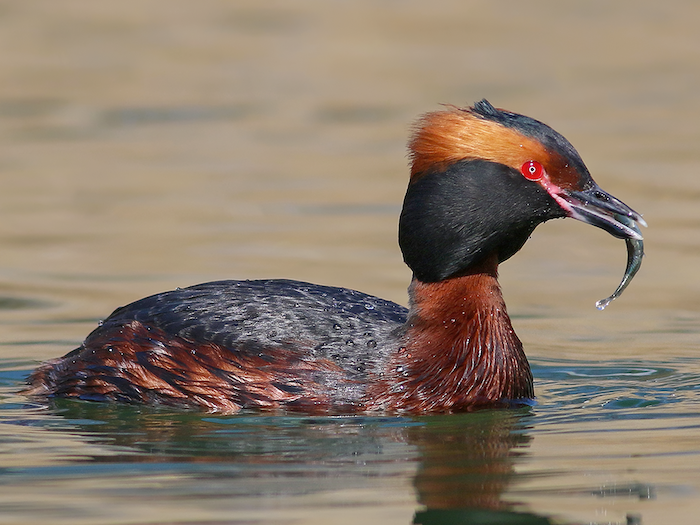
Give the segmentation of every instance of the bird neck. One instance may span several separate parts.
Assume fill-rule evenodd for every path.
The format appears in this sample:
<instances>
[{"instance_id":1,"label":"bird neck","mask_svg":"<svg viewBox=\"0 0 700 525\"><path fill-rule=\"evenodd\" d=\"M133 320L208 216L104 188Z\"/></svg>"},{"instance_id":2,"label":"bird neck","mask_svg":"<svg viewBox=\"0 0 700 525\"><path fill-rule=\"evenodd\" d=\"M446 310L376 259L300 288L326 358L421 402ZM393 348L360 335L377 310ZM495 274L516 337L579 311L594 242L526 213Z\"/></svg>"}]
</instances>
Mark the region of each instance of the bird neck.
<instances>
[{"instance_id":1,"label":"bird neck","mask_svg":"<svg viewBox=\"0 0 700 525\"><path fill-rule=\"evenodd\" d=\"M403 344L394 357L389 374L395 374L392 399L388 402L398 410L417 411L454 411L470 407L501 404L513 400L534 397L531 372L520 341L513 330L497 279L497 257L495 253L468 271L449 279L433 283L422 282L414 278L409 289L410 307Z\"/></svg>"}]
</instances>

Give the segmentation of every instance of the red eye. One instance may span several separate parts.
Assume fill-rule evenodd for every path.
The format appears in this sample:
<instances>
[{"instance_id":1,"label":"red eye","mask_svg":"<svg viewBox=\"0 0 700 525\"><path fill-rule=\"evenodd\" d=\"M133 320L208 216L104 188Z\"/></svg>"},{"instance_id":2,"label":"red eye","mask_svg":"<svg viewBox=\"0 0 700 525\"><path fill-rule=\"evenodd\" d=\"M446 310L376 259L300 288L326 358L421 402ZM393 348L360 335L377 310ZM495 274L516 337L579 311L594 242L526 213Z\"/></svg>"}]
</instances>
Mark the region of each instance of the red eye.
<instances>
[{"instance_id":1,"label":"red eye","mask_svg":"<svg viewBox=\"0 0 700 525\"><path fill-rule=\"evenodd\" d=\"M529 180L536 181L541 179L544 172L543 166L537 161L532 160L524 163L521 168L521 172L524 177Z\"/></svg>"}]
</instances>

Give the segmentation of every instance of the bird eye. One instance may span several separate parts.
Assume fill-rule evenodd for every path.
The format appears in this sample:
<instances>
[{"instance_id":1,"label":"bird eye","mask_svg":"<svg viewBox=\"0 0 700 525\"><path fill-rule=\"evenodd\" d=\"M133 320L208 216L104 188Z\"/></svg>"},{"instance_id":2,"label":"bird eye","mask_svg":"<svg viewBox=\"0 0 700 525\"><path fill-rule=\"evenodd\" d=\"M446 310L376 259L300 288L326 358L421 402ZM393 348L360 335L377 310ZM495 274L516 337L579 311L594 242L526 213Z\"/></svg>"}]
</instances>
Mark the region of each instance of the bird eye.
<instances>
[{"instance_id":1,"label":"bird eye","mask_svg":"<svg viewBox=\"0 0 700 525\"><path fill-rule=\"evenodd\" d=\"M544 171L543 166L537 161L532 160L524 163L521 168L521 172L524 177L529 180L536 181L542 178Z\"/></svg>"}]
</instances>

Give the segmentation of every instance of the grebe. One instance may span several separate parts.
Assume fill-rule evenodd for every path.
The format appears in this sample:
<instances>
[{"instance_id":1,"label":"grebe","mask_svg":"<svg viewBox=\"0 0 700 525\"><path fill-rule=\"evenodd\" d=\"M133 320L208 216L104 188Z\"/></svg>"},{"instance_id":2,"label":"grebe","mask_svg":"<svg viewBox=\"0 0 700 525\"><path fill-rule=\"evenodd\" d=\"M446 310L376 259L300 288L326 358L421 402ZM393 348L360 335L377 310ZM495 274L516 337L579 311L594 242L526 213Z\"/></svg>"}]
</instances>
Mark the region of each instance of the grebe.
<instances>
[{"instance_id":1,"label":"grebe","mask_svg":"<svg viewBox=\"0 0 700 525\"><path fill-rule=\"evenodd\" d=\"M641 260L642 238L637 224L645 224L638 213L597 186L576 150L562 135L535 119L495 108L484 99L468 108L447 107L419 118L409 144L411 164L410 179L399 222L399 245L413 276L409 289L409 308L356 291L287 280L218 281L156 294L117 309L87 337L81 346L61 358L42 364L29 376L26 394L195 408L231 414L243 409L290 410L319 414L456 412L486 407L528 404L534 396L532 375L523 348L512 327L497 279L498 264L518 252L537 225L550 219L571 217L601 228L628 242L629 255Z\"/></svg>"}]
</instances>

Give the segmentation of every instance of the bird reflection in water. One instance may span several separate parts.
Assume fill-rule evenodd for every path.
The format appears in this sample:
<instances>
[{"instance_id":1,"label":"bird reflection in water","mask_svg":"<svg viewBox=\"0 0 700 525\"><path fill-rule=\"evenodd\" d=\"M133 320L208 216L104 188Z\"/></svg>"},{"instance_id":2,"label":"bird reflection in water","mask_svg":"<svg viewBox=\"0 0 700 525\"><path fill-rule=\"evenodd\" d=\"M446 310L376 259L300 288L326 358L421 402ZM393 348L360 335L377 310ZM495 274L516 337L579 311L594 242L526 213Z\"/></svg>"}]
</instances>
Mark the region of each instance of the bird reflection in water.
<instances>
[{"instance_id":1,"label":"bird reflection in water","mask_svg":"<svg viewBox=\"0 0 700 525\"><path fill-rule=\"evenodd\" d=\"M215 480L217 494L225 493L229 498L244 497L273 498L281 493L288 495L361 488L383 477L389 483L398 475L413 476L412 483L416 490L417 508L413 521L417 524L496 523L507 519L507 523L550 524L549 518L525 512L522 505L502 497L518 477L515 465L519 458L526 455L530 437L527 430L530 409L477 411L472 413L412 418L314 417L261 416L257 413L213 418L190 412L176 412L121 405L84 403L60 399L50 401L52 411L68 422L72 435L77 429L86 440L110 444L105 454L88 458L94 462L183 463L183 478L189 469L197 469L198 493L207 485L208 479ZM112 453L113 447L126 452L116 455Z\"/></svg>"}]
</instances>

